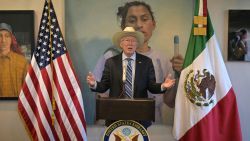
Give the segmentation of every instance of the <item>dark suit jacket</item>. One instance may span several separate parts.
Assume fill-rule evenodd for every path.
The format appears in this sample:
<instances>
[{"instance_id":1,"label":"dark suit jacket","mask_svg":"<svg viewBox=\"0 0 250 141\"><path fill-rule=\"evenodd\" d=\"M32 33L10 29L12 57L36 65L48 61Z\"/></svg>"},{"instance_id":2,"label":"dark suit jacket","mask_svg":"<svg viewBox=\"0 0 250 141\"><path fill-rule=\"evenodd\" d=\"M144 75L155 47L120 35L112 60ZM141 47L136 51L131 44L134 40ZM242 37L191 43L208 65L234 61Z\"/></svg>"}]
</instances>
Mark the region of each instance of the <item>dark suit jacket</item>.
<instances>
[{"instance_id":1,"label":"dark suit jacket","mask_svg":"<svg viewBox=\"0 0 250 141\"><path fill-rule=\"evenodd\" d=\"M148 98L147 91L148 90L152 93L162 93L161 88L161 83L156 83L154 67L153 66L152 60L146 56L136 53L135 73L134 86L134 98ZM110 89L109 97L119 97L122 92L123 92L122 71L122 52L118 55L110 58L106 61L105 66L103 73L102 78L100 82L97 82L97 86L95 90L91 90L94 91L102 93Z\"/></svg>"}]
</instances>

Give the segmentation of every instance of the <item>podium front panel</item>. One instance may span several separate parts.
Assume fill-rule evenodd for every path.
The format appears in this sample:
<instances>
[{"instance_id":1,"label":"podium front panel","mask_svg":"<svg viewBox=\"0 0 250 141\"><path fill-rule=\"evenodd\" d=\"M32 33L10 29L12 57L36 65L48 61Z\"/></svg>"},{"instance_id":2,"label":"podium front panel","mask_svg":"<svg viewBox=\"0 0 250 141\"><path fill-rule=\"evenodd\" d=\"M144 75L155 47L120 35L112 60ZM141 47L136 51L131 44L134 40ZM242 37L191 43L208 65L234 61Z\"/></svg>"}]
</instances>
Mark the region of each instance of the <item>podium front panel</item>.
<instances>
[{"instance_id":1,"label":"podium front panel","mask_svg":"<svg viewBox=\"0 0 250 141\"><path fill-rule=\"evenodd\" d=\"M153 99L126 99L108 98L97 98L96 101L96 119L115 120L147 120L154 121L155 119L155 100Z\"/></svg>"}]
</instances>

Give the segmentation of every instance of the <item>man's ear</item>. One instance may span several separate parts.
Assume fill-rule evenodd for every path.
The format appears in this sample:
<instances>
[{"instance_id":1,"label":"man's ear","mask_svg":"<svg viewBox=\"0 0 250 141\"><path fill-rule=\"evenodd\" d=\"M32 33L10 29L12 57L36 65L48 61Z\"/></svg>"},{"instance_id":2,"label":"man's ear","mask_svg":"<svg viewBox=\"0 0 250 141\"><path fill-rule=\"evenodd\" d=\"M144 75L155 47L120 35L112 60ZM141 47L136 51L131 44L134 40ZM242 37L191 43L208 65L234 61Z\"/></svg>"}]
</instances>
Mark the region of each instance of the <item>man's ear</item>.
<instances>
[{"instance_id":1,"label":"man's ear","mask_svg":"<svg viewBox=\"0 0 250 141\"><path fill-rule=\"evenodd\" d=\"M120 45L121 50L122 48L122 43L123 43L121 39L119 46Z\"/></svg>"}]
</instances>

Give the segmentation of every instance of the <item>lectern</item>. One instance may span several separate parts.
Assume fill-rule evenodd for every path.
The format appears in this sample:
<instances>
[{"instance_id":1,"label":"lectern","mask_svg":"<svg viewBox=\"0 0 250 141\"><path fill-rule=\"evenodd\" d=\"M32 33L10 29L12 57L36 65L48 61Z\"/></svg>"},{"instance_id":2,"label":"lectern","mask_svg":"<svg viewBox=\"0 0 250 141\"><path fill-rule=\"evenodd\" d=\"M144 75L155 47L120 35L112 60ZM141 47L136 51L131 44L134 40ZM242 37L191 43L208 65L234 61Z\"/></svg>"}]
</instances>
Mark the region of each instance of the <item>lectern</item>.
<instances>
[{"instance_id":1,"label":"lectern","mask_svg":"<svg viewBox=\"0 0 250 141\"><path fill-rule=\"evenodd\" d=\"M129 99L113 98L101 97L97 96L96 99L96 118L97 120L101 119L110 120L140 120L155 121L155 100L153 99L148 98L144 99Z\"/></svg>"}]
</instances>

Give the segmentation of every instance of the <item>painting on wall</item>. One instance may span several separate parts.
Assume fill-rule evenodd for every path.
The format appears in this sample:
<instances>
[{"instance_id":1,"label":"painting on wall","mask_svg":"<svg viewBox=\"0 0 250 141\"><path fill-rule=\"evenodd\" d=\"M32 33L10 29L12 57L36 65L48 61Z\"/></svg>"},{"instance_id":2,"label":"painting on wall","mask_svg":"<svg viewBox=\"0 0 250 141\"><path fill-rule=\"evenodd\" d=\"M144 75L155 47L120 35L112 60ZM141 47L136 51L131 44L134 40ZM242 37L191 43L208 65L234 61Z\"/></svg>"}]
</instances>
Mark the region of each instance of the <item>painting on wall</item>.
<instances>
[{"instance_id":1,"label":"painting on wall","mask_svg":"<svg viewBox=\"0 0 250 141\"><path fill-rule=\"evenodd\" d=\"M249 33L250 29L250 10L229 10L229 14L228 33L228 61L250 61L250 37Z\"/></svg>"},{"instance_id":2,"label":"painting on wall","mask_svg":"<svg viewBox=\"0 0 250 141\"><path fill-rule=\"evenodd\" d=\"M4 23L5 27L11 28L13 34L16 38L17 45L15 45L18 49L19 54L23 55L28 62L30 62L31 58L34 48L34 11L32 10L0 10L0 23ZM19 75L22 69L17 70L17 68L21 68L16 65L12 68L12 64L19 64L21 63L20 59L19 62L11 63L14 61L10 61L10 63L8 63L10 67L9 69L1 71L0 76L0 99L6 100L17 99L22 85L23 80L23 76ZM2 61L2 63L0 62L3 66L6 61ZM11 38L12 42L12 48L13 46L13 38ZM7 67L2 68L0 66L1 70ZM25 75L26 73L22 74Z\"/></svg>"},{"instance_id":3,"label":"painting on wall","mask_svg":"<svg viewBox=\"0 0 250 141\"><path fill-rule=\"evenodd\" d=\"M34 48L34 11L32 10L0 10L0 23L4 22L5 23L9 24L12 28L14 34L16 38L18 43L22 50L25 55L26 59L30 61L31 59L31 54Z\"/></svg>"}]
</instances>

